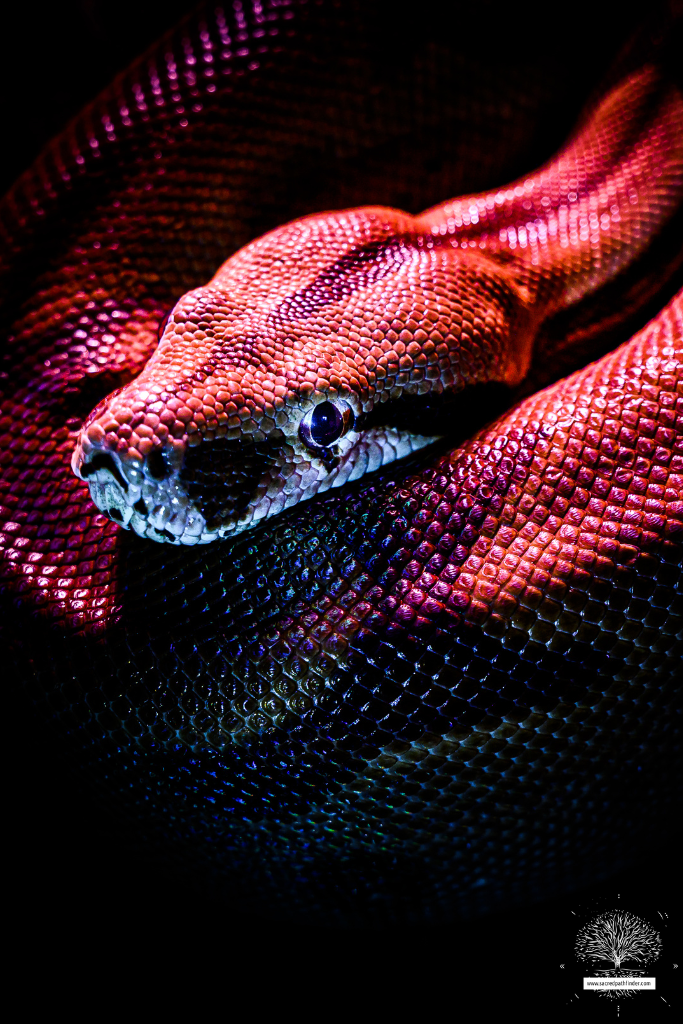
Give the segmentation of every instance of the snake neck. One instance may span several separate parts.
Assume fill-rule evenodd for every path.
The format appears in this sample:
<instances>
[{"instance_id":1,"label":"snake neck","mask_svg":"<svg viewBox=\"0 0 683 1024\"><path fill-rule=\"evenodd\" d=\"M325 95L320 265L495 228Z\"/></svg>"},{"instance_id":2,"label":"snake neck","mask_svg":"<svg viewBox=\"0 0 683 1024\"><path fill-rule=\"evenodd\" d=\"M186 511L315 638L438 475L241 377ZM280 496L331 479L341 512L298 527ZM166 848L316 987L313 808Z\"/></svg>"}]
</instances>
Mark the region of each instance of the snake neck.
<instances>
[{"instance_id":1,"label":"snake neck","mask_svg":"<svg viewBox=\"0 0 683 1024\"><path fill-rule=\"evenodd\" d=\"M418 218L419 228L464 250L479 249L507 266L532 303L543 307L546 315L575 304L607 283L635 260L679 205L683 180L683 99L679 90L655 66L647 65L620 83L593 111L559 155L532 175L526 176L497 191L459 198L432 208Z\"/></svg>"}]
</instances>

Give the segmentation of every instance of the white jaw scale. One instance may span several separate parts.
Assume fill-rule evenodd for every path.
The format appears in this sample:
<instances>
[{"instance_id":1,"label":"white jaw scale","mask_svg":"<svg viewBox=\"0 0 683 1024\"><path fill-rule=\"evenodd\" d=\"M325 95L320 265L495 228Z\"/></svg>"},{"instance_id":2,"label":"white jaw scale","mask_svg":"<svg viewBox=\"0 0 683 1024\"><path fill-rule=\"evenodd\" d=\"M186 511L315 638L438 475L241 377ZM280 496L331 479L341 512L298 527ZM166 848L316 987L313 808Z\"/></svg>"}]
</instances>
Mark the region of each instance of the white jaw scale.
<instances>
[{"instance_id":1,"label":"white jaw scale","mask_svg":"<svg viewBox=\"0 0 683 1024\"><path fill-rule=\"evenodd\" d=\"M92 500L97 507L125 529L131 529L140 536L159 542L191 545L210 542L218 536L217 531L208 529L204 518L189 499L184 483L180 479L181 464L171 465L168 473L161 481L152 474L147 460L124 460L115 452L95 452L94 456L86 451L86 445L79 441L72 459L72 468L75 474L88 483ZM88 468L99 456L100 464L96 469Z\"/></svg>"},{"instance_id":2,"label":"white jaw scale","mask_svg":"<svg viewBox=\"0 0 683 1024\"><path fill-rule=\"evenodd\" d=\"M373 428L362 433L351 431L337 443L339 464L329 472L321 459L300 443L290 444L284 441L281 455L268 465L251 501L243 510L210 527L204 516L188 495L186 482L181 478L182 462L172 453L166 464L167 474L161 479L154 475L147 460L122 459L117 453L97 448L82 435L72 458L72 468L75 474L88 483L93 503L120 526L154 542L192 546L235 535L265 519L325 491L359 479L438 440L438 436L417 435L391 428Z\"/></svg>"}]
</instances>

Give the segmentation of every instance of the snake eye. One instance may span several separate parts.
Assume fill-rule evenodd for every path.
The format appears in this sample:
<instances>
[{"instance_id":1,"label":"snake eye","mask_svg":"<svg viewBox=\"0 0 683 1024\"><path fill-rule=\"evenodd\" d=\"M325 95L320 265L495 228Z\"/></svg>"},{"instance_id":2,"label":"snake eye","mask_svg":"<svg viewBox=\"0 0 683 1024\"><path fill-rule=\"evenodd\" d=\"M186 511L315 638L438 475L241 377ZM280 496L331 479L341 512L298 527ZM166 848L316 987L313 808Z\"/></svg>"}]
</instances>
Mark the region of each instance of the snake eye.
<instances>
[{"instance_id":1,"label":"snake eye","mask_svg":"<svg viewBox=\"0 0 683 1024\"><path fill-rule=\"evenodd\" d=\"M326 401L317 406L303 418L299 430L300 436L306 445L312 448L326 448L333 444L344 434L353 427L355 417L350 407L345 403L336 404Z\"/></svg>"}]
</instances>

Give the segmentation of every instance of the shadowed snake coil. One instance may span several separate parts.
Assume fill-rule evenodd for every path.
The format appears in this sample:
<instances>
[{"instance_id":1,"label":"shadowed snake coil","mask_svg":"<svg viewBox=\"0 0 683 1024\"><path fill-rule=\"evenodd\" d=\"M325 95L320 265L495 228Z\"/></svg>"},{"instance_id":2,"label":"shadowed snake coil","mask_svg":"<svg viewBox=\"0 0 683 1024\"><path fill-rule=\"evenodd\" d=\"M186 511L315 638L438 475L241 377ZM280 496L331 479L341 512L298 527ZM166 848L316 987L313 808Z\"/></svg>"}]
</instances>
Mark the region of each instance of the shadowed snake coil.
<instances>
[{"instance_id":1,"label":"shadowed snake coil","mask_svg":"<svg viewBox=\"0 0 683 1024\"><path fill-rule=\"evenodd\" d=\"M490 112L498 145L469 142L455 127L451 96L462 94L465 124L481 123L481 74L465 85L465 51L426 44L391 77L372 46L373 6L253 2L198 11L123 74L56 139L4 200L6 361L0 439L3 585L17 668L82 760L154 841L179 847L212 886L290 917L349 922L468 914L556 892L606 872L652 834L665 835L679 776L680 596L683 525L683 306L680 294L680 206L683 193L683 97L661 54L630 63L590 102L570 139L539 170L434 206L450 182L489 182L515 164L523 107ZM512 80L508 88L528 100L539 86Z\"/></svg>"}]
</instances>

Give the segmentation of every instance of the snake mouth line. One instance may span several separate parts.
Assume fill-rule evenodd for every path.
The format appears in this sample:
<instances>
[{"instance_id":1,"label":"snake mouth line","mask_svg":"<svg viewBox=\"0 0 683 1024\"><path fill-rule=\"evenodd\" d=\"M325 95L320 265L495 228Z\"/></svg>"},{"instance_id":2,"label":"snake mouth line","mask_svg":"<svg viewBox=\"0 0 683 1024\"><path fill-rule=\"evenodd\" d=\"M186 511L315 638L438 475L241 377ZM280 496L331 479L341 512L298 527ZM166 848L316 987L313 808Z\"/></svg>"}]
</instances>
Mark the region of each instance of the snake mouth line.
<instances>
[{"instance_id":1,"label":"snake mouth line","mask_svg":"<svg viewBox=\"0 0 683 1024\"><path fill-rule=\"evenodd\" d=\"M72 467L76 475L88 483L92 500L97 507L123 528L132 530L140 536L160 542L191 545L209 542L221 534L219 528L209 526L206 518L191 500L180 476L181 466L172 464L168 455L159 452L154 459L147 459L136 464L123 459L115 452L98 452L88 460L79 444L74 454Z\"/></svg>"},{"instance_id":2,"label":"snake mouth line","mask_svg":"<svg viewBox=\"0 0 683 1024\"><path fill-rule=\"evenodd\" d=\"M190 545L205 543L239 532L270 513L273 500L267 501L267 490L273 490L281 468L278 464L279 443L260 445L217 441L179 452L169 448L154 448L145 459L138 460L122 457L115 451L86 451L86 444L80 443L74 454L72 465L75 474L87 482L93 502L118 525L157 542Z\"/></svg>"},{"instance_id":3,"label":"snake mouth line","mask_svg":"<svg viewBox=\"0 0 683 1024\"><path fill-rule=\"evenodd\" d=\"M134 459L94 445L83 435L73 455L72 470L88 484L93 503L118 525L154 542L188 545L204 544L240 533L263 520L331 488L339 487L400 459L439 440L439 435L417 435L387 427L368 430L362 436L352 433L342 440L333 458L303 456L283 441L246 444L220 439L190 449L154 448L145 459Z\"/></svg>"}]
</instances>

